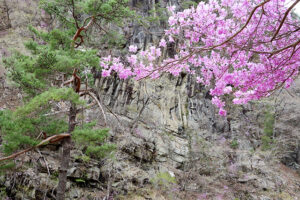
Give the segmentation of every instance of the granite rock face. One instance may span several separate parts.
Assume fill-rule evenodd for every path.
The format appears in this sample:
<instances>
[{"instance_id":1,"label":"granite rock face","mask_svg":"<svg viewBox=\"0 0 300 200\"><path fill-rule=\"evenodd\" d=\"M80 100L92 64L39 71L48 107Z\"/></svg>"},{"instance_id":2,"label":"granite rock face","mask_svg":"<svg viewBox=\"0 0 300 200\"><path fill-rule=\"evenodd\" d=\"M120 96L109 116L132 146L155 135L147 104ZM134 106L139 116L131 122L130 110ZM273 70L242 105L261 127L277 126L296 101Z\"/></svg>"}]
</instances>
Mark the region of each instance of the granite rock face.
<instances>
[{"instance_id":1,"label":"granite rock face","mask_svg":"<svg viewBox=\"0 0 300 200\"><path fill-rule=\"evenodd\" d=\"M11 26L10 16L9 12L9 8L6 0L0 2L0 14L1 18L0 27L0 31L2 31L10 28Z\"/></svg>"},{"instance_id":2,"label":"granite rock face","mask_svg":"<svg viewBox=\"0 0 300 200\"><path fill-rule=\"evenodd\" d=\"M180 74L177 78L165 74L161 79L136 81L132 80L121 80L114 76L107 78L100 77L98 72L94 72L95 80L95 89L104 108L108 126L111 130L110 140L119 146L113 159L83 161L80 157L81 152L75 149L71 152L73 156L68 175L67 199L102 199L107 195L117 199L151 199L155 200L166 199L229 199L253 200L274 199L300 199L300 179L299 175L300 155L300 80L296 81L294 86L287 91L283 90L266 99L243 106L229 105L228 110L229 115L225 118L219 116L211 102L210 90L196 83L195 77L187 74ZM53 199L57 183L58 159L58 146L43 148L24 159L29 164L20 171L0 176L0 198L3 187L7 194L15 199ZM29 36L25 29L28 23L46 29L55 26L50 17L37 8L37 0L18 1L14 0L0 0L0 15L3 20L0 24L0 55L5 56L9 54L8 48L13 47L24 52L23 42ZM166 24L162 21L146 30L137 24L130 24L124 32L128 36L126 45L135 44L141 49L157 42ZM0 67L0 109L14 108L21 102L22 94L11 86L4 78L4 70ZM183 1L171 0L131 0L131 6L144 16L148 16L155 3L161 3L162 7L173 5L180 7ZM95 107L84 112L86 121L97 119L99 127L104 126L104 118L101 111ZM267 113L275 118L272 135L267 137L265 131ZM104 55L108 52L101 46L98 54ZM171 56L172 48L165 53ZM108 189L112 194L107 194Z\"/></svg>"},{"instance_id":3,"label":"granite rock face","mask_svg":"<svg viewBox=\"0 0 300 200\"><path fill-rule=\"evenodd\" d=\"M273 199L287 193L293 198L299 198L300 192L292 192L299 190L299 176L297 172L299 165L298 157L299 153L299 131L298 122L300 101L296 100L300 97L297 92L300 82L296 81L294 87L288 90L294 97L288 97L288 93L283 91L269 98L243 106L231 106L227 118L219 117L210 101L207 89L198 85L192 76L183 74L177 78L166 76L157 80L145 80L138 82L130 80L120 80L116 78L99 78L96 82L101 102L108 108L107 114L109 125L112 129L113 138L123 145L121 149L132 159L151 164L152 168L145 172L153 173L152 167L160 171L176 171L181 183L190 188L194 192L204 191L208 189L199 180L205 176L214 177L224 185L214 186L229 188L223 195L224 199L237 197L244 199L262 199L266 197ZM262 138L265 136L264 125L267 111L273 114L275 118L272 143L265 144ZM101 113L94 110L87 113L88 119L98 117L100 124L104 119ZM186 173L196 173L196 182L190 177L182 177ZM296 190L284 188L292 178L294 185L288 185ZM219 193L210 191L207 195L212 198ZM263 150L265 145L270 145L267 150ZM292 167L295 171L288 168L283 165ZM145 159L139 155L144 155Z\"/></svg>"}]
</instances>

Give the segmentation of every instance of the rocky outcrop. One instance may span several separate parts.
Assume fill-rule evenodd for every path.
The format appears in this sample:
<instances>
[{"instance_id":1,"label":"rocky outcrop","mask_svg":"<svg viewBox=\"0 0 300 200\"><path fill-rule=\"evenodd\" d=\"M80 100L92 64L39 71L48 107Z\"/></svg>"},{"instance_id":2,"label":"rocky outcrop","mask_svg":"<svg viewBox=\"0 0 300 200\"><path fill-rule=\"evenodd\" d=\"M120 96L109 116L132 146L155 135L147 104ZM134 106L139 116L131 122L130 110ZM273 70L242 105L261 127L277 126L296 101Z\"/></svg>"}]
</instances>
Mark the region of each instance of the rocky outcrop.
<instances>
[{"instance_id":1,"label":"rocky outcrop","mask_svg":"<svg viewBox=\"0 0 300 200\"><path fill-rule=\"evenodd\" d=\"M9 12L9 8L7 4L7 1L5 0L1 1L0 2L0 16L1 20L0 25L0 31L3 31L10 28L11 26L11 24Z\"/></svg>"},{"instance_id":2,"label":"rocky outcrop","mask_svg":"<svg viewBox=\"0 0 300 200\"><path fill-rule=\"evenodd\" d=\"M300 187L299 166L300 162L299 131L300 102L299 79L287 93L284 89L267 99L242 106L231 105L228 107L229 115L225 118L217 115L207 88L197 84L193 76L185 74L175 77L164 75L161 79L136 81L130 80L121 80L116 77L104 78L95 72L95 89L104 108L111 134L110 141L117 144L118 148L113 158L98 160L84 160L80 157L82 153L74 147L71 165L68 175L67 199L103 199L108 196L118 199L151 199L155 200L170 199L239 199L243 200L284 199L300 199ZM51 146L24 157L24 165L19 172L12 172L4 176L0 176L0 199L3 193L15 199L54 199L57 184L58 158L58 146ZM0 35L0 51L6 56L8 47L15 47L24 52L22 42L28 36L25 30L29 20L35 26L49 28L52 19L36 8L37 0L19 1L12 0L7 2L11 29L5 28L6 32ZM160 26L154 26L145 31L143 27L133 24L127 27L128 41L126 45L135 44L141 49L157 41L165 23L160 21ZM0 85L0 105L1 109L16 107L23 96L3 79ZM181 1L140 1L134 0L131 5L146 17L154 2L160 2L164 7L168 4L179 5ZM84 115L87 121L97 119L99 127L104 125L103 113L95 107L86 111ZM275 118L272 136L267 136L264 132L267 112ZM2 11L5 0L0 0L0 15L7 13ZM106 54L104 46L100 51L101 56Z\"/></svg>"},{"instance_id":3,"label":"rocky outcrop","mask_svg":"<svg viewBox=\"0 0 300 200\"><path fill-rule=\"evenodd\" d=\"M289 103L296 105L300 104L293 98L297 98L297 89L298 81L290 91L294 97L289 99L284 92L257 103L251 103L245 106L230 106L228 118L221 118L215 113L215 109L211 104L207 89L196 83L192 76L184 74L176 78L166 76L161 79L136 82L129 80L124 81L116 78L100 78L96 81L101 102L108 108L107 113L109 125L112 129L114 141L121 145L121 150L128 155L131 162L150 163L157 173L162 170L176 172L181 184L190 189L190 199L193 192L206 191L209 198L217 196L220 192L210 190L200 180L207 176L224 184L227 189L222 198L261 199L266 198L275 199L284 194L288 194L292 198L298 198L300 193L294 192L292 188L299 190L299 177L296 173L282 165L279 160L286 164L291 162L296 170L298 165L296 160L297 146L293 145L299 141L299 132L297 120L299 109L292 106L293 112L284 106ZM270 112L276 117L272 141L266 144L263 139L265 135L264 130L266 112ZM103 122L103 114L94 110L87 113L88 119L98 117L100 123ZM291 183L295 184L288 189L283 185ZM149 174L153 174L153 170L144 170ZM265 145L269 145L268 150L264 150ZM186 176L185 173L192 174L192 177ZM288 149L295 153L291 156ZM293 160L285 161L286 157ZM285 141L281 138L291 138ZM223 188L219 184L216 188ZM284 174L289 174L288 179ZM122 163L122 159L117 161Z\"/></svg>"}]
</instances>

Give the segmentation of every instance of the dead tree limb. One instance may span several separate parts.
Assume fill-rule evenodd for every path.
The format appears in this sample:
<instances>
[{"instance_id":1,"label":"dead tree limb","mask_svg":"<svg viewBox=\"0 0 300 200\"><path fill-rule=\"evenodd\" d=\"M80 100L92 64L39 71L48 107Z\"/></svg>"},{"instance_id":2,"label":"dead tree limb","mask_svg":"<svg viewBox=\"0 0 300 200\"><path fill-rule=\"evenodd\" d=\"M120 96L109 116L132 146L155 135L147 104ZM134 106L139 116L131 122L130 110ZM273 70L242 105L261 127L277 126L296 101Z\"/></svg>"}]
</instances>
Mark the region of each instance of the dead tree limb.
<instances>
[{"instance_id":1,"label":"dead tree limb","mask_svg":"<svg viewBox=\"0 0 300 200\"><path fill-rule=\"evenodd\" d=\"M55 135L54 135L42 141L38 144L37 145L26 149L19 152L18 152L6 157L0 158L0 162L3 161L13 159L23 154L28 152L45 145L55 143L62 140L63 139L72 136L68 133L61 133L63 134Z\"/></svg>"}]
</instances>

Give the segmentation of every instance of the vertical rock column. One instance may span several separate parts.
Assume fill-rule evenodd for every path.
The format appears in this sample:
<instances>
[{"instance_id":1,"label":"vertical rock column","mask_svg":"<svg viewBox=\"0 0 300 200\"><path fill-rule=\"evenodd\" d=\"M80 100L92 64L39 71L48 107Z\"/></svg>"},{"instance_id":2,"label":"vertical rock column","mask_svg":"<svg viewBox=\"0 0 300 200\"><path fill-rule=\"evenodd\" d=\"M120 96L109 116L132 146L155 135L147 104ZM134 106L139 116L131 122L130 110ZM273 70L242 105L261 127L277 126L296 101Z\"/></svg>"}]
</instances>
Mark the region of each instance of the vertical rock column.
<instances>
[{"instance_id":1,"label":"vertical rock column","mask_svg":"<svg viewBox=\"0 0 300 200\"><path fill-rule=\"evenodd\" d=\"M6 1L8 0L0 0L0 20L1 18L0 23L0 31L2 31L10 28L11 26L9 15L9 9Z\"/></svg>"}]
</instances>

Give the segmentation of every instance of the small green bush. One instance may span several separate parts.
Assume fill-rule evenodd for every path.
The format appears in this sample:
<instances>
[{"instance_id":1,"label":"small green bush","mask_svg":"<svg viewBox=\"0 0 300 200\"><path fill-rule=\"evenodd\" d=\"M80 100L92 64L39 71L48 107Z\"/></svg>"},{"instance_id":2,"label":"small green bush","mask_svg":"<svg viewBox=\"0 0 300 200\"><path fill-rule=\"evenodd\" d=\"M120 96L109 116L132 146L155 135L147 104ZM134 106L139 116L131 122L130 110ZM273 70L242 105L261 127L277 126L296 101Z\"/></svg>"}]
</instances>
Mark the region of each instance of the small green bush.
<instances>
[{"instance_id":1,"label":"small green bush","mask_svg":"<svg viewBox=\"0 0 300 200\"><path fill-rule=\"evenodd\" d=\"M273 141L273 139L266 135L265 135L261 137L262 147L262 149L263 151L271 149Z\"/></svg>"},{"instance_id":2,"label":"small green bush","mask_svg":"<svg viewBox=\"0 0 300 200\"><path fill-rule=\"evenodd\" d=\"M237 149L239 145L238 141L236 140L238 139L233 139L230 144L230 147L233 149Z\"/></svg>"},{"instance_id":3,"label":"small green bush","mask_svg":"<svg viewBox=\"0 0 300 200\"><path fill-rule=\"evenodd\" d=\"M82 127L76 127L76 128L73 133L73 137L76 143L83 147L84 145L86 148L85 153L87 157L99 158L99 159L103 158L110 153L116 149L116 145L112 144L105 143L105 139L108 137L109 133L109 129L93 129L93 128L96 124L96 122L91 122L86 124ZM86 156L84 159L87 160Z\"/></svg>"},{"instance_id":4,"label":"small green bush","mask_svg":"<svg viewBox=\"0 0 300 200\"><path fill-rule=\"evenodd\" d=\"M7 198L6 189L5 187L0 187L0 199L6 199Z\"/></svg>"},{"instance_id":5,"label":"small green bush","mask_svg":"<svg viewBox=\"0 0 300 200\"><path fill-rule=\"evenodd\" d=\"M167 172L160 172L156 175L157 176L153 178L149 181L155 186L162 187L164 189L168 188L169 187L173 184L176 184L176 178L172 176Z\"/></svg>"},{"instance_id":6,"label":"small green bush","mask_svg":"<svg viewBox=\"0 0 300 200\"><path fill-rule=\"evenodd\" d=\"M275 122L275 118L274 114L269 111L266 111L264 119L264 127L263 131L265 135L271 137L273 134L274 126Z\"/></svg>"},{"instance_id":7,"label":"small green bush","mask_svg":"<svg viewBox=\"0 0 300 200\"><path fill-rule=\"evenodd\" d=\"M270 150L272 148L272 144L274 141L272 137L273 137L274 128L275 122L275 118L274 113L271 112L269 108L265 113L264 118L263 135L261 138L262 146L263 147L261 147L263 151Z\"/></svg>"}]
</instances>

